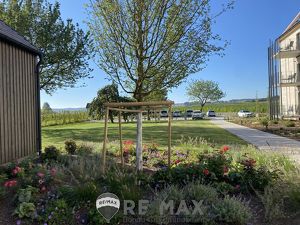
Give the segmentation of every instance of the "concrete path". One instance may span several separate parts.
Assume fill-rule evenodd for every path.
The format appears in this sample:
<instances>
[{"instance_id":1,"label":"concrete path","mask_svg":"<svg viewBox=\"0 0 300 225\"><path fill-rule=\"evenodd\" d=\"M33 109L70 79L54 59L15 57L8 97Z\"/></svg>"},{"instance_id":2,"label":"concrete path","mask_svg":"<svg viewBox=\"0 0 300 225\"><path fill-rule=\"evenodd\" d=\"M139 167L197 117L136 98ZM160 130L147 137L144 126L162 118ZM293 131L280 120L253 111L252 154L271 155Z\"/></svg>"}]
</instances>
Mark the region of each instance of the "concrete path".
<instances>
[{"instance_id":1,"label":"concrete path","mask_svg":"<svg viewBox=\"0 0 300 225\"><path fill-rule=\"evenodd\" d=\"M266 150L285 151L289 151L294 154L300 155L300 142L295 140L290 139L276 135L250 128L232 123L226 121L222 118L213 118L211 122L237 136L260 149L261 150Z\"/></svg>"}]
</instances>

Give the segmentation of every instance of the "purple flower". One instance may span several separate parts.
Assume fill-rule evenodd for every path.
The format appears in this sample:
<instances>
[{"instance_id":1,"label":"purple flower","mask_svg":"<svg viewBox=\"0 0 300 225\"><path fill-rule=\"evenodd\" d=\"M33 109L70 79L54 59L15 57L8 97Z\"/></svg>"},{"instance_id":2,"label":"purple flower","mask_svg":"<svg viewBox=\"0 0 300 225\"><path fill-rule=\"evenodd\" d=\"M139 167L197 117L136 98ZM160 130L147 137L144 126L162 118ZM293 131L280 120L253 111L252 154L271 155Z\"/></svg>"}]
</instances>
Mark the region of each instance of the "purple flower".
<instances>
[{"instance_id":1,"label":"purple flower","mask_svg":"<svg viewBox=\"0 0 300 225\"><path fill-rule=\"evenodd\" d=\"M17 225L21 225L21 220L17 220L16 223Z\"/></svg>"}]
</instances>

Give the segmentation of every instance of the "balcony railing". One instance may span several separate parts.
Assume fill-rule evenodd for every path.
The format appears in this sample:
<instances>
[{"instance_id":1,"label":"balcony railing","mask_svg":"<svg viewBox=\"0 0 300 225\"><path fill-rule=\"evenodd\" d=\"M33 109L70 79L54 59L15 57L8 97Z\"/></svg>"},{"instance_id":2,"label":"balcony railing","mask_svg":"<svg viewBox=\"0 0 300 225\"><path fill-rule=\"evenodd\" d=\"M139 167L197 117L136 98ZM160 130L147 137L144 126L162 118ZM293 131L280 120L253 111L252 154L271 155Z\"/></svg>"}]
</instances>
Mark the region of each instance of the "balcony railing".
<instances>
[{"instance_id":1,"label":"balcony railing","mask_svg":"<svg viewBox=\"0 0 300 225\"><path fill-rule=\"evenodd\" d=\"M283 78L281 79L281 83L284 84L291 84L300 82L300 75L299 73L295 73L290 75L286 78ZM281 77L282 77L282 73L281 72Z\"/></svg>"},{"instance_id":2,"label":"balcony railing","mask_svg":"<svg viewBox=\"0 0 300 225\"><path fill-rule=\"evenodd\" d=\"M292 40L289 44L284 46L285 47L281 47L280 46L279 51L295 51L300 50L300 41L297 41L296 43L293 41Z\"/></svg>"}]
</instances>

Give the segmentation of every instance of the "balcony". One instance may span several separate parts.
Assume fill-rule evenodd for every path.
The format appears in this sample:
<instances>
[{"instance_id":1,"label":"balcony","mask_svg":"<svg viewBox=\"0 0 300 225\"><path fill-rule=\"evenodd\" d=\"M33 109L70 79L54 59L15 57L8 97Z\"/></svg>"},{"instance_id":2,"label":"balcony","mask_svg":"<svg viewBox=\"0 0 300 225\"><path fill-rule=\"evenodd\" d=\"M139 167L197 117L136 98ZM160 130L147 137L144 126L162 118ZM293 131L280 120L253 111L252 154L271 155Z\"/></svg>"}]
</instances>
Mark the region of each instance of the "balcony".
<instances>
[{"instance_id":1,"label":"balcony","mask_svg":"<svg viewBox=\"0 0 300 225\"><path fill-rule=\"evenodd\" d=\"M300 39L295 45L294 41L291 41L290 44L284 47L279 48L277 54L276 52L275 57L276 59L293 58L298 58L296 57L300 56Z\"/></svg>"},{"instance_id":2,"label":"balcony","mask_svg":"<svg viewBox=\"0 0 300 225\"><path fill-rule=\"evenodd\" d=\"M283 87L296 86L300 86L300 73L295 73L290 75L286 78L282 78L280 83L281 86ZM282 73L281 76L282 77Z\"/></svg>"}]
</instances>

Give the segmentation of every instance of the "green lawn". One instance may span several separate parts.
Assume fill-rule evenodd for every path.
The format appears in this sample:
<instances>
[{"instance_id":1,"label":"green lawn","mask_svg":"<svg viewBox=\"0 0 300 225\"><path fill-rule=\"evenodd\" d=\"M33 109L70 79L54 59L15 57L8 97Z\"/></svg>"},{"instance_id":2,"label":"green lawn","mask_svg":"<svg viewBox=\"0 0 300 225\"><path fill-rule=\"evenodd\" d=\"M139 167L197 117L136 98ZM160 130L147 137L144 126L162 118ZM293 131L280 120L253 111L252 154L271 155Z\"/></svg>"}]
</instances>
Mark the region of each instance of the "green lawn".
<instances>
[{"instance_id":1,"label":"green lawn","mask_svg":"<svg viewBox=\"0 0 300 225\"><path fill-rule=\"evenodd\" d=\"M62 147L66 139L73 139L77 141L99 143L103 141L103 122L84 122L73 124L44 127L42 129L42 137L43 147L50 145L54 145L60 147ZM240 145L246 145L247 143L235 136L211 123L207 120L200 120L198 121L173 121L172 126L172 145L176 145L177 141L181 139L182 136L187 137L201 137L212 143L219 145L231 144ZM161 146L167 146L167 121L162 121L157 123L153 122L143 122L143 137L144 143L152 142L157 143ZM122 124L123 130L123 140L129 139L134 140L136 133L136 124L134 123ZM109 124L109 130L108 134L109 141L118 140L118 123L113 124Z\"/></svg>"}]
</instances>

